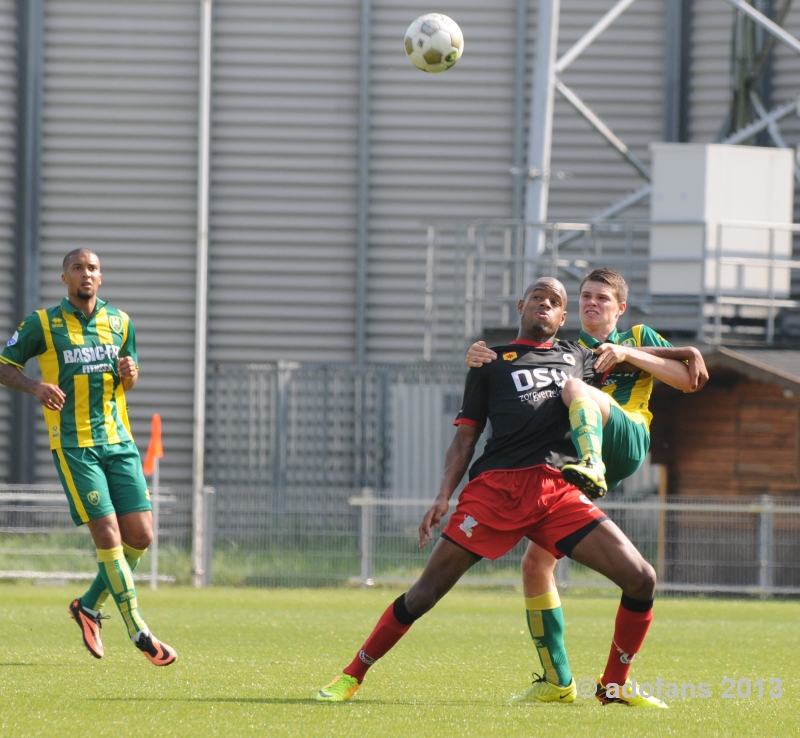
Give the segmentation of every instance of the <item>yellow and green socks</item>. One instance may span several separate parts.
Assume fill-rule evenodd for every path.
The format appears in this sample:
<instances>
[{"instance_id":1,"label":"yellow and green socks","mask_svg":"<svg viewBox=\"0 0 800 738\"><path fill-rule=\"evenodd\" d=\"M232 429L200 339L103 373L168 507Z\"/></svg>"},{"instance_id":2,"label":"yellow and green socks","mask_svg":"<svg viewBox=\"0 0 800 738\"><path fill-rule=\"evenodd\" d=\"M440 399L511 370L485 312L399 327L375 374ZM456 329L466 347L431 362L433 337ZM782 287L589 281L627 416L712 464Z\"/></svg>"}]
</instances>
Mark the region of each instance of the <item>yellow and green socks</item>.
<instances>
[{"instance_id":1,"label":"yellow and green socks","mask_svg":"<svg viewBox=\"0 0 800 738\"><path fill-rule=\"evenodd\" d=\"M528 626L536 647L544 673L544 677L548 682L563 687L567 686L573 681L563 638L564 630L564 621L560 598L555 588L543 594L532 598L525 598Z\"/></svg>"},{"instance_id":2,"label":"yellow and green socks","mask_svg":"<svg viewBox=\"0 0 800 738\"><path fill-rule=\"evenodd\" d=\"M81 598L81 604L84 608L94 612L102 611L108 597L109 591L102 576L98 573L87 591ZM122 547L125 558L132 573L136 569L142 556L143 556L147 549L142 550L136 549L123 542Z\"/></svg>"},{"instance_id":3,"label":"yellow and green socks","mask_svg":"<svg viewBox=\"0 0 800 738\"><path fill-rule=\"evenodd\" d=\"M148 630L146 624L139 614L136 593L131 568L124 554L123 545L107 550L97 549L99 573L116 604L125 622L129 637L133 638L139 632Z\"/></svg>"},{"instance_id":4,"label":"yellow and green socks","mask_svg":"<svg viewBox=\"0 0 800 738\"><path fill-rule=\"evenodd\" d=\"M569 415L572 441L578 453L579 458L585 461L590 461L604 469L602 458L603 421L599 405L593 399L586 397L573 400L569 407Z\"/></svg>"}]
</instances>

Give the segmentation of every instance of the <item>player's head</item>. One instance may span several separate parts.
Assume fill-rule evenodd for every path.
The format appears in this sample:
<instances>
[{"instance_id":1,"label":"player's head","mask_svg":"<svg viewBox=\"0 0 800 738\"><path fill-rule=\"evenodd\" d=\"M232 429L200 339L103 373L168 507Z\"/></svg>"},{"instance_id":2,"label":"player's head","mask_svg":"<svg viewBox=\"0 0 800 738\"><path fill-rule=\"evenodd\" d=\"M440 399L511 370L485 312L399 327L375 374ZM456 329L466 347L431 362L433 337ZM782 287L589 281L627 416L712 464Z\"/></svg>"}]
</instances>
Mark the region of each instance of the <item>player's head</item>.
<instances>
[{"instance_id":1,"label":"player's head","mask_svg":"<svg viewBox=\"0 0 800 738\"><path fill-rule=\"evenodd\" d=\"M563 284L555 278L543 277L531 283L523 293L523 297L518 304L518 312L520 316L520 324L519 337L539 341L549 340L555 335L566 319L567 294Z\"/></svg>"},{"instance_id":2,"label":"player's head","mask_svg":"<svg viewBox=\"0 0 800 738\"><path fill-rule=\"evenodd\" d=\"M88 300L95 297L102 280L102 275L100 269L100 262L96 253L87 248L79 248L71 251L64 257L62 264L62 281L67 287L68 296L82 300Z\"/></svg>"},{"instance_id":3,"label":"player's head","mask_svg":"<svg viewBox=\"0 0 800 738\"><path fill-rule=\"evenodd\" d=\"M613 330L619 318L625 311L627 306L628 286L624 278L615 270L607 268L598 268L589 273L581 283L579 307L580 320L584 329L604 329Z\"/></svg>"}]
</instances>

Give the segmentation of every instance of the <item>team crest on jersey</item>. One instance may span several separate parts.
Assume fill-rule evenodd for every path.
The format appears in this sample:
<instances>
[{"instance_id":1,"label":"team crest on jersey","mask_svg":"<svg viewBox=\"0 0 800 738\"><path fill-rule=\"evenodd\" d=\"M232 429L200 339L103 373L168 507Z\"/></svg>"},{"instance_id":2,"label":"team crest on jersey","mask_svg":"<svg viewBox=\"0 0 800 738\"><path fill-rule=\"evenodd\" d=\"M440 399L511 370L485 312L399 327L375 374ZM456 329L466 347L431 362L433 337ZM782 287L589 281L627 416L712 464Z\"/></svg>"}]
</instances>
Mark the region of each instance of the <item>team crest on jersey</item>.
<instances>
[{"instance_id":1,"label":"team crest on jersey","mask_svg":"<svg viewBox=\"0 0 800 738\"><path fill-rule=\"evenodd\" d=\"M474 528L479 524L471 515L467 515L462 523L459 527L465 534L467 538L471 538L473 534L472 532Z\"/></svg>"},{"instance_id":2,"label":"team crest on jersey","mask_svg":"<svg viewBox=\"0 0 800 738\"><path fill-rule=\"evenodd\" d=\"M122 331L122 321L120 317L113 315L109 315L109 323L111 328L114 332L121 333Z\"/></svg>"},{"instance_id":3,"label":"team crest on jersey","mask_svg":"<svg viewBox=\"0 0 800 738\"><path fill-rule=\"evenodd\" d=\"M621 345L631 347L635 347L636 343L635 339L631 338L624 340Z\"/></svg>"},{"instance_id":4,"label":"team crest on jersey","mask_svg":"<svg viewBox=\"0 0 800 738\"><path fill-rule=\"evenodd\" d=\"M575 366L576 362L575 358L573 355L569 354L564 354L563 358L565 362L572 366Z\"/></svg>"},{"instance_id":5,"label":"team crest on jersey","mask_svg":"<svg viewBox=\"0 0 800 738\"><path fill-rule=\"evenodd\" d=\"M503 360L508 361L514 361L518 356L517 352L513 351L511 352L507 352L502 354L502 356Z\"/></svg>"},{"instance_id":6,"label":"team crest on jersey","mask_svg":"<svg viewBox=\"0 0 800 738\"><path fill-rule=\"evenodd\" d=\"M58 317L53 317L51 320L51 328L55 329L59 329L64 327L64 322L62 318Z\"/></svg>"},{"instance_id":7,"label":"team crest on jersey","mask_svg":"<svg viewBox=\"0 0 800 738\"><path fill-rule=\"evenodd\" d=\"M14 333L8 341L6 345L10 347L13 346L18 342L19 336L18 331L15 331Z\"/></svg>"},{"instance_id":8,"label":"team crest on jersey","mask_svg":"<svg viewBox=\"0 0 800 738\"><path fill-rule=\"evenodd\" d=\"M87 495L87 500L90 504L95 505L99 504L100 497L99 492L95 490L91 490Z\"/></svg>"}]
</instances>

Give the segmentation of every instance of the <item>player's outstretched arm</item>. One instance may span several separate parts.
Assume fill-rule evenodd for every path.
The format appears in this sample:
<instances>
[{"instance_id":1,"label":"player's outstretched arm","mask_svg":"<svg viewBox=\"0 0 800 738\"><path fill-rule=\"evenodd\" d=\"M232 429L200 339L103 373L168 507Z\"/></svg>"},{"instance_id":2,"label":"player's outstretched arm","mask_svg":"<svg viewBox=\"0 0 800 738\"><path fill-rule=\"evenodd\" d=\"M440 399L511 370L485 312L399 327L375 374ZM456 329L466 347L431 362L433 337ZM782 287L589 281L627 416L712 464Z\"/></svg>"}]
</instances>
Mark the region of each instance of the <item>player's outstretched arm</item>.
<instances>
[{"instance_id":1,"label":"player's outstretched arm","mask_svg":"<svg viewBox=\"0 0 800 738\"><path fill-rule=\"evenodd\" d=\"M35 395L42 405L51 410L60 411L63 407L66 396L58 386L38 381L27 376L18 368L9 364L0 363L0 383L12 389Z\"/></svg>"},{"instance_id":2,"label":"player's outstretched arm","mask_svg":"<svg viewBox=\"0 0 800 738\"><path fill-rule=\"evenodd\" d=\"M612 370L618 363L628 363L639 369L649 373L663 382L686 393L692 391L691 382L688 366L680 361L662 358L636 348L620 345L606 343L598 347L595 352L598 358L595 364L595 369L599 374Z\"/></svg>"},{"instance_id":3,"label":"player's outstretched arm","mask_svg":"<svg viewBox=\"0 0 800 738\"><path fill-rule=\"evenodd\" d=\"M490 363L497 358L497 354L492 350L487 347L484 341L479 341L472 344L468 351L465 361L466 365L473 368L480 368L483 364Z\"/></svg>"},{"instance_id":4,"label":"player's outstretched arm","mask_svg":"<svg viewBox=\"0 0 800 738\"><path fill-rule=\"evenodd\" d=\"M691 387L688 391L692 392L699 391L705 385L710 377L701 352L697 348L689 346L681 347L641 346L636 349L665 359L672 359L686 362L689 369Z\"/></svg>"},{"instance_id":5,"label":"player's outstretched arm","mask_svg":"<svg viewBox=\"0 0 800 738\"><path fill-rule=\"evenodd\" d=\"M446 453L445 458L444 470L439 492L431 508L427 511L419 528L419 544L420 548L426 547L428 541L432 540L432 528L438 528L442 519L449 509L449 501L465 473L474 454L476 444L483 429L467 424L462 424L457 427L456 434Z\"/></svg>"}]
</instances>

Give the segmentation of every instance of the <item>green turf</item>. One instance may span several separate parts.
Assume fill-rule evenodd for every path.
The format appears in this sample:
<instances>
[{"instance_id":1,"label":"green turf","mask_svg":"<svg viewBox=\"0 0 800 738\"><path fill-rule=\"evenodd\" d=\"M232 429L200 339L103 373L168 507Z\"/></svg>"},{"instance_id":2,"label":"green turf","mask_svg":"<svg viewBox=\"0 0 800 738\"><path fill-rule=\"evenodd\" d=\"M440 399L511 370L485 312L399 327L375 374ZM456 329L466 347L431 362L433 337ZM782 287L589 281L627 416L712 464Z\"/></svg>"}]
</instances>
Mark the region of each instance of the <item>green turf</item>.
<instances>
[{"instance_id":1,"label":"green turf","mask_svg":"<svg viewBox=\"0 0 800 738\"><path fill-rule=\"evenodd\" d=\"M800 603L694 599L660 599L647 643L632 672L638 679L710 683L713 698L672 700L668 711L645 711L581 700L571 704L507 706L504 700L525 688L535 653L524 625L521 595L509 592L456 590L420 621L384 660L375 665L355 699L345 704L319 704L311 699L350 659L396 592L349 590L163 589L156 593L140 588L141 609L156 634L179 650L180 660L170 668L154 668L132 647L116 612L103 628L107 654L101 662L90 658L65 610L74 588L0 584L0 735L281 736L493 736L684 736L797 735L800 730L800 673L796 661L800 648ZM576 677L596 677L605 661L617 605L613 598L565 597L568 646ZM720 699L723 677L783 678L783 698Z\"/></svg>"}]
</instances>

